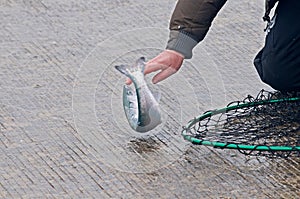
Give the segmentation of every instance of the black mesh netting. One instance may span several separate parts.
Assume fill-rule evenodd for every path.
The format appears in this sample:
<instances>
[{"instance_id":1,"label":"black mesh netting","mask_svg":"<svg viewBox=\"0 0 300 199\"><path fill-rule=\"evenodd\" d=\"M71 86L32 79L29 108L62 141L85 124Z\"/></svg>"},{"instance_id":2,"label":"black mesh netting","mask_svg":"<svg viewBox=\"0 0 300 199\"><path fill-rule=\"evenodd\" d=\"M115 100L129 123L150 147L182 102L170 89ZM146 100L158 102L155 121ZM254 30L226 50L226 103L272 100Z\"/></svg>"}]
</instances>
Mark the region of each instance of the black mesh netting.
<instances>
[{"instance_id":1,"label":"black mesh netting","mask_svg":"<svg viewBox=\"0 0 300 199\"><path fill-rule=\"evenodd\" d=\"M230 103L226 108L220 110L205 112L210 116L201 118L191 126L185 131L186 135L202 141L197 143L200 144L204 140L212 142L226 143L222 148L227 148L228 144L236 144L236 148L242 153L248 155L262 155L272 157L281 157L296 156L300 157L300 97L299 93L290 93L270 92L263 90L256 97L248 96L243 100ZM239 147L239 145L250 145L255 147L250 150L244 150ZM267 149L257 150L256 146L266 146ZM287 150L280 146L286 146L293 147ZM280 147L275 148L272 146L278 146Z\"/></svg>"}]
</instances>

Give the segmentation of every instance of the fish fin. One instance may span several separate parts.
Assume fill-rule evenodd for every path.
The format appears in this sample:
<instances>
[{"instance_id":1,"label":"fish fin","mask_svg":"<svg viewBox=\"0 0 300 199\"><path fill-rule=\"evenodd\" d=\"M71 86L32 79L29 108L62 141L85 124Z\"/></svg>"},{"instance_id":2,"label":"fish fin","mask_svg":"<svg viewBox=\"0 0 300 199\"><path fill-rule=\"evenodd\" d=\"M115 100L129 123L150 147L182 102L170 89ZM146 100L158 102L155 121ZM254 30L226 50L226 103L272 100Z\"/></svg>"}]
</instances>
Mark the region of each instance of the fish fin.
<instances>
[{"instance_id":1,"label":"fish fin","mask_svg":"<svg viewBox=\"0 0 300 199\"><path fill-rule=\"evenodd\" d=\"M143 133L147 132L153 129L158 126L158 125L162 123L161 112L160 114L160 110L157 106L155 107L151 107L149 110L149 115L151 119L150 123L144 126L142 126L138 125L135 130L138 132Z\"/></svg>"},{"instance_id":2,"label":"fish fin","mask_svg":"<svg viewBox=\"0 0 300 199\"><path fill-rule=\"evenodd\" d=\"M145 65L145 57L141 57L136 61L135 66L135 67L143 73L144 73Z\"/></svg>"},{"instance_id":3,"label":"fish fin","mask_svg":"<svg viewBox=\"0 0 300 199\"><path fill-rule=\"evenodd\" d=\"M114 67L116 68L116 69L123 74L130 78L131 77L130 72L128 69L131 67L127 65L118 65Z\"/></svg>"},{"instance_id":4,"label":"fish fin","mask_svg":"<svg viewBox=\"0 0 300 199\"><path fill-rule=\"evenodd\" d=\"M157 102L160 102L161 97L161 93L159 92L153 92L153 95Z\"/></svg>"},{"instance_id":5,"label":"fish fin","mask_svg":"<svg viewBox=\"0 0 300 199\"><path fill-rule=\"evenodd\" d=\"M143 73L144 73L145 65L145 59L144 57L140 57L135 63L135 64L131 66L127 65L121 65L115 66L116 69L123 74L130 78L132 77L132 73L138 71L142 72Z\"/></svg>"}]
</instances>

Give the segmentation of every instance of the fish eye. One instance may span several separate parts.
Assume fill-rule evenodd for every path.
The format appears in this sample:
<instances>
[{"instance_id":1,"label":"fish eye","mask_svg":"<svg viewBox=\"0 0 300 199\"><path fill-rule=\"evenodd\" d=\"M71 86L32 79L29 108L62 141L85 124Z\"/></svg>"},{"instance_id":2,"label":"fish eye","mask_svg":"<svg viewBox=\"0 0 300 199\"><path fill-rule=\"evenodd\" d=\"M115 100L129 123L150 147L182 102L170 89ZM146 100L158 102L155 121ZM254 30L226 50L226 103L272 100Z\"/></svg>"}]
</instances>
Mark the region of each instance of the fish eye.
<instances>
[{"instance_id":1,"label":"fish eye","mask_svg":"<svg viewBox=\"0 0 300 199\"><path fill-rule=\"evenodd\" d=\"M133 95L132 91L129 91L128 89L127 94L129 95Z\"/></svg>"}]
</instances>

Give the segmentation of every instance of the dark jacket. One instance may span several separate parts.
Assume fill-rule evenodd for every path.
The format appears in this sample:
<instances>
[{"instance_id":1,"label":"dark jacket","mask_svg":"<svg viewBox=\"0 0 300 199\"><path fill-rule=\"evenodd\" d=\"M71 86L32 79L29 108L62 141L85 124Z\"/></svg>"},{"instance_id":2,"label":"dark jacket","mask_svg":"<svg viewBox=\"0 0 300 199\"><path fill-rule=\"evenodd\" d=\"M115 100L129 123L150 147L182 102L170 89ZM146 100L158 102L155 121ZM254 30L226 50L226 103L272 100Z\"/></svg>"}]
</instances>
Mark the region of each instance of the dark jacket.
<instances>
[{"instance_id":1,"label":"dark jacket","mask_svg":"<svg viewBox=\"0 0 300 199\"><path fill-rule=\"evenodd\" d=\"M192 56L192 50L200 41L204 39L210 27L213 20L224 4L225 4L226 0L178 0L177 4L174 11L171 19L169 28L170 30L169 40L167 45L167 49L174 50L184 55L186 59L191 58ZM266 0L266 12L263 20L269 20L268 16L270 11L278 0Z\"/></svg>"},{"instance_id":2,"label":"dark jacket","mask_svg":"<svg viewBox=\"0 0 300 199\"><path fill-rule=\"evenodd\" d=\"M263 49L259 52L254 61L254 64L262 80L263 81L277 90L284 91L300 91L300 33L300 25L298 21L300 16L300 0L265 0L265 14L262 18L268 22L267 31L268 32ZM167 45L167 49L174 50L184 55L185 59L192 58L192 49L202 40L203 40L209 29L213 20L219 11L226 2L226 0L178 0L170 22L170 31L169 40ZM269 15L272 8L275 6L276 2L279 2L276 9L274 18L270 21Z\"/></svg>"},{"instance_id":3,"label":"dark jacket","mask_svg":"<svg viewBox=\"0 0 300 199\"><path fill-rule=\"evenodd\" d=\"M264 21L270 22L270 18L269 16L270 12L275 5L279 0L265 0L265 14L263 18Z\"/></svg>"},{"instance_id":4,"label":"dark jacket","mask_svg":"<svg viewBox=\"0 0 300 199\"><path fill-rule=\"evenodd\" d=\"M174 50L184 55L187 59L192 57L192 49L202 40L203 40L214 18L222 7L225 4L226 0L178 0L177 4L174 11L171 19L169 28L170 30L170 35L167 47L167 49Z\"/></svg>"}]
</instances>

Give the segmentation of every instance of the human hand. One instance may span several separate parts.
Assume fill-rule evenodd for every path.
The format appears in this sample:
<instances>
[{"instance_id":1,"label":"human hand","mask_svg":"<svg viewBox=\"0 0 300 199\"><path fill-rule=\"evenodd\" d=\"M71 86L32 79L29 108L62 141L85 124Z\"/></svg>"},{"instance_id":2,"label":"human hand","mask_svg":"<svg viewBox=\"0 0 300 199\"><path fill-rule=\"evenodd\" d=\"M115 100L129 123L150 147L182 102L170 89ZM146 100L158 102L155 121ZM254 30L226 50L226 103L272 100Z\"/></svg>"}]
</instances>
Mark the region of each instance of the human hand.
<instances>
[{"instance_id":1,"label":"human hand","mask_svg":"<svg viewBox=\"0 0 300 199\"><path fill-rule=\"evenodd\" d=\"M175 51L171 50L164 50L164 51L154 58L147 62L145 68L144 73L145 75L156 71L161 71L155 75L151 81L155 84L167 78L177 72L180 68L182 64L184 59L183 55ZM128 85L132 83L132 82L129 78L126 80L126 84Z\"/></svg>"}]
</instances>

